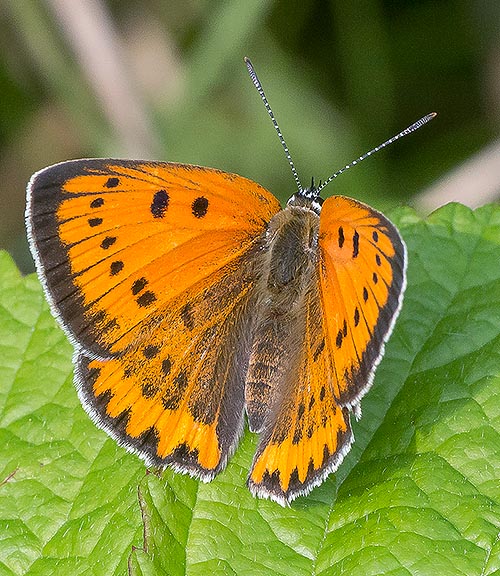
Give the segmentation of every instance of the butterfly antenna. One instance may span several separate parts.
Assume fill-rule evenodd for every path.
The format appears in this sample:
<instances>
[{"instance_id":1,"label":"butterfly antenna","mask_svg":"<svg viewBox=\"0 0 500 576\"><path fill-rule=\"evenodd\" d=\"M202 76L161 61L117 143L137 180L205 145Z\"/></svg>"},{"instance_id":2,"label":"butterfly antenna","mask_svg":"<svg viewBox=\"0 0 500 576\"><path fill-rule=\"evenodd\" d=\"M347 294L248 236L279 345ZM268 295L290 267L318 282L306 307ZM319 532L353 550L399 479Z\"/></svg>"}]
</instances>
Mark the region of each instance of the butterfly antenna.
<instances>
[{"instance_id":1,"label":"butterfly antenna","mask_svg":"<svg viewBox=\"0 0 500 576\"><path fill-rule=\"evenodd\" d=\"M435 117L437 116L437 113L433 112L421 118L414 123L391 138L366 153L362 155L333 174L318 187L315 192L319 195L322 189L338 176L365 159L405 136L419 129Z\"/></svg>"},{"instance_id":2,"label":"butterfly antenna","mask_svg":"<svg viewBox=\"0 0 500 576\"><path fill-rule=\"evenodd\" d=\"M250 77L260 96L275 128L289 164L294 178L300 192L302 190L302 186L292 159L290 153L280 129L266 96L252 64L249 58L245 57L244 61L247 67Z\"/></svg>"}]
</instances>

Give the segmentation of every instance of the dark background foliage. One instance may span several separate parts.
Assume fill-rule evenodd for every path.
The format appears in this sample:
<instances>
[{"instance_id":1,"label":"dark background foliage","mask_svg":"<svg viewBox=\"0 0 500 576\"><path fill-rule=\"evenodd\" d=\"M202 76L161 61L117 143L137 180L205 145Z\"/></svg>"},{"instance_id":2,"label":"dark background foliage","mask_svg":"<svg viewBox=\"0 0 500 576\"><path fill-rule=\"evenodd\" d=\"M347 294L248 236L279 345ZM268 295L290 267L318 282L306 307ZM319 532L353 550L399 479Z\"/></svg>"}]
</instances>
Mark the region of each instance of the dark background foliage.
<instances>
[{"instance_id":1,"label":"dark background foliage","mask_svg":"<svg viewBox=\"0 0 500 576\"><path fill-rule=\"evenodd\" d=\"M500 4L483 0L363 0L353 3L339 0L270 1L260 0L71 0L22 1L0 0L0 245L12 252L24 271L32 270L23 227L25 185L32 172L49 164L76 157L103 156L160 159L207 165L239 173L260 182L284 201L294 190L294 183L275 134L242 63L243 55L251 57L284 133L304 184L326 176L430 111L440 114L431 124L338 179L325 192L352 195L384 209L395 204L412 204L423 213L450 199L476 205L495 198L500 187L500 147L496 139L500 117Z\"/></svg>"}]
</instances>

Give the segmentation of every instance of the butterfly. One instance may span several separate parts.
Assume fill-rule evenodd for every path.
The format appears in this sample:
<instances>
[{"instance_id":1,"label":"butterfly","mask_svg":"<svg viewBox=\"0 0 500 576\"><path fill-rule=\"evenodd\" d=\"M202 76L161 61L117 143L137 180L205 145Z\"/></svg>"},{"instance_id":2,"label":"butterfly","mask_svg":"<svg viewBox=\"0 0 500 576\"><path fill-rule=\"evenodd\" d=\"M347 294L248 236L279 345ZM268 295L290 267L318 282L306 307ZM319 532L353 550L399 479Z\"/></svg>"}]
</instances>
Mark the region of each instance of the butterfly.
<instances>
[{"instance_id":1,"label":"butterfly","mask_svg":"<svg viewBox=\"0 0 500 576\"><path fill-rule=\"evenodd\" d=\"M251 180L215 169L177 163L105 159L86 159L62 162L35 173L28 186L26 219L30 248L51 309L74 346L74 379L81 403L97 425L150 466L167 467L209 482L223 469L239 443L246 417L250 430L260 436L247 482L252 494L286 505L308 492L336 470L353 443L350 414L360 415L360 400L368 390L399 311L405 287L406 248L396 228L383 214L356 200L336 195L323 201L319 192L336 176L360 160L430 120L431 114L335 174L319 187L302 188L285 143L251 63L246 59L247 67L273 121L299 187L283 209L271 193Z\"/></svg>"}]
</instances>

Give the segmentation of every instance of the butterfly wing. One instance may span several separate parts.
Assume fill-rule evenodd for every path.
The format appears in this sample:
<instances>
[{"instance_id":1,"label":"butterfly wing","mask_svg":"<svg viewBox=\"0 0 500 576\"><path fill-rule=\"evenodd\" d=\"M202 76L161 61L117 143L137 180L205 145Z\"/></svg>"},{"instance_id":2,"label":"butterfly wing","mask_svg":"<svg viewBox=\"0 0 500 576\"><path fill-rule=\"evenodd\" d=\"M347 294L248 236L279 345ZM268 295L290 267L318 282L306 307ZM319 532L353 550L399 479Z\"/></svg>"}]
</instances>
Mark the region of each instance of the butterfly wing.
<instances>
[{"instance_id":1,"label":"butterfly wing","mask_svg":"<svg viewBox=\"0 0 500 576\"><path fill-rule=\"evenodd\" d=\"M50 167L33 176L28 189L27 226L36 264L53 310L76 347L75 380L86 410L102 428L150 463L169 464L207 479L222 467L235 444L241 426L243 410L242 380L245 369L245 339L239 336L251 318L249 311L255 280L254 259L260 237L272 215L280 209L278 201L259 185L233 174L187 165L111 160L77 160Z\"/></svg>"},{"instance_id":2,"label":"butterfly wing","mask_svg":"<svg viewBox=\"0 0 500 576\"><path fill-rule=\"evenodd\" d=\"M336 382L335 395L341 405L355 408L372 383L375 369L381 359L386 341L390 335L401 306L406 283L406 248L396 228L384 215L368 206L350 198L335 196L325 200L321 213L319 238L321 299L327 338L332 355Z\"/></svg>"},{"instance_id":3,"label":"butterfly wing","mask_svg":"<svg viewBox=\"0 0 500 576\"><path fill-rule=\"evenodd\" d=\"M135 340L125 351L104 360L91 358L83 351L76 360L75 380L82 400L96 422L121 444L137 453L150 464L162 467L171 465L176 469L210 481L223 467L236 446L243 427L244 381L249 353L249 338L252 320L254 278L250 259L234 261L230 268L223 269L219 279L208 278L203 289L199 287L191 293L184 293L137 327Z\"/></svg>"},{"instance_id":4,"label":"butterfly wing","mask_svg":"<svg viewBox=\"0 0 500 576\"><path fill-rule=\"evenodd\" d=\"M287 340L284 348L293 346L295 357L288 360L287 368L273 393L274 400L269 409L248 482L253 493L286 504L298 496L306 494L339 466L353 440L349 419L349 408L357 411L360 400L371 384L375 369L400 308L405 284L406 253L404 245L395 227L380 213L354 200L334 196L323 203L319 226L317 263L315 272L310 278L293 325L278 338ZM269 336L277 333L274 327Z\"/></svg>"}]
</instances>

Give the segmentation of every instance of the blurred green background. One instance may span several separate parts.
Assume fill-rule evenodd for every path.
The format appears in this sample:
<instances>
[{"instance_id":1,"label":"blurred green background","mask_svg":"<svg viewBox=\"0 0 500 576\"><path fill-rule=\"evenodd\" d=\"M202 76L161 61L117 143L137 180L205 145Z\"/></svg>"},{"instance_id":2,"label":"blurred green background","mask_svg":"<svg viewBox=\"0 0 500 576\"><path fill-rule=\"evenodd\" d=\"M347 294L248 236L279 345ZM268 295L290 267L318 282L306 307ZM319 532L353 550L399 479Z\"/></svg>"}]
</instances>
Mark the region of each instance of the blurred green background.
<instances>
[{"instance_id":1,"label":"blurred green background","mask_svg":"<svg viewBox=\"0 0 500 576\"><path fill-rule=\"evenodd\" d=\"M294 192L294 181L267 114L249 78L242 59L246 55L252 59L285 136L303 184L325 177L430 111L438 111L438 118L415 134L403 139L332 183L325 193L351 195L382 209L408 202L424 213L451 199L475 205L496 199L500 188L500 145L497 139L500 120L500 2L484 0L328 0L145 0L0 0L0 204L0 247L9 249L25 272L32 270L23 224L26 183L33 172L49 164L73 158L102 156L169 160L216 167L254 179L284 200Z\"/></svg>"}]
</instances>

